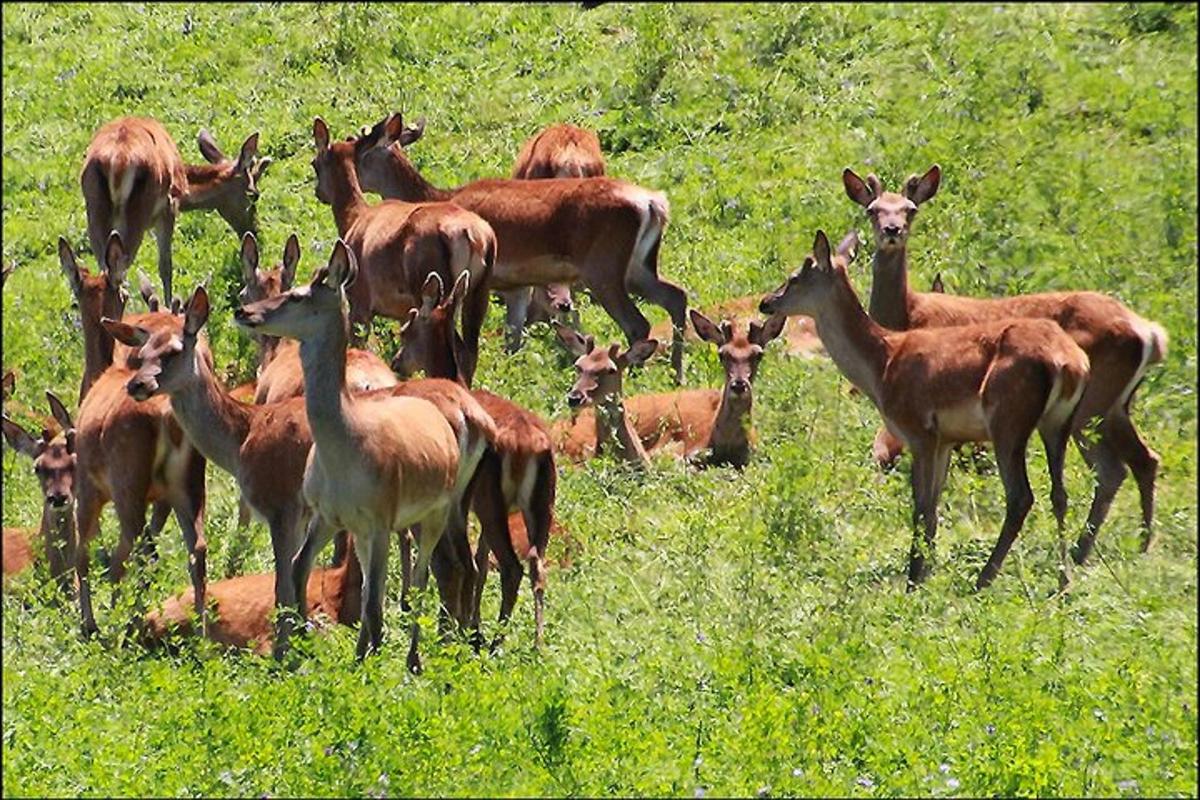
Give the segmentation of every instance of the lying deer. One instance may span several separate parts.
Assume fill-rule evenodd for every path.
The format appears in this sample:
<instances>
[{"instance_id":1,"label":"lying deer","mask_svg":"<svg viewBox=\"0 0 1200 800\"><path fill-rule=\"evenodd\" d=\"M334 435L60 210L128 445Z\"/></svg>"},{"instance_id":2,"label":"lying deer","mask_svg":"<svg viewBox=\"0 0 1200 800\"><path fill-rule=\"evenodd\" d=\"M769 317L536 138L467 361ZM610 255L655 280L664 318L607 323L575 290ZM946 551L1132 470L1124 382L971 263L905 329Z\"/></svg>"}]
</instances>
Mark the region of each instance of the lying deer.
<instances>
[{"instance_id":1,"label":"lying deer","mask_svg":"<svg viewBox=\"0 0 1200 800\"><path fill-rule=\"evenodd\" d=\"M473 626L478 628L479 607L489 565L488 551L496 556L501 574L502 594L499 620L502 625L512 613L522 576L521 558L527 561L533 593L537 644L542 641L546 549L552 526L557 475L552 444L545 423L537 415L504 398L482 389L471 392L494 420L497 432L493 447L499 462L485 460L483 481L490 477L499 482L504 511L519 510L524 538L519 540L505 514L496 516L490 505L476 497L475 508L483 533L475 553L476 580L473 601ZM423 289L421 307L411 312L401 331L401 347L392 364L397 373L408 376L422 369L427 375L462 383L464 379L458 358L453 318L466 292L462 275L446 297L438 275L430 274Z\"/></svg>"},{"instance_id":2,"label":"lying deer","mask_svg":"<svg viewBox=\"0 0 1200 800\"><path fill-rule=\"evenodd\" d=\"M633 292L668 311L676 332L671 351L676 384L682 381L683 329L686 324L687 293L658 275L658 253L670 210L664 194L607 177L546 179L535 181L503 179L477 180L453 190L435 188L417 172L402 149L420 139L424 129L423 119L412 127L404 127L400 114L392 114L355 143L355 157L363 189L411 202L450 200L487 220L495 232L499 249L488 287L499 291L581 281L621 328L631 344L647 337L650 325L629 295ZM509 305L509 328L522 324L526 310Z\"/></svg>"},{"instance_id":3,"label":"lying deer","mask_svg":"<svg viewBox=\"0 0 1200 800\"><path fill-rule=\"evenodd\" d=\"M58 580L64 589L69 589L69 564L66 553L74 538L73 514L74 510L76 463L76 438L74 425L65 407L53 393L46 392L53 417L63 432L57 435L45 428L37 439L5 414L3 418L3 436L12 448L33 460L34 471L38 479L43 497L43 509L40 527L36 533L27 529L4 528L3 549L3 567L5 580L27 568L34 559L34 543L39 540L44 547L46 559L52 578Z\"/></svg>"},{"instance_id":4,"label":"lying deer","mask_svg":"<svg viewBox=\"0 0 1200 800\"><path fill-rule=\"evenodd\" d=\"M549 126L525 142L517 158L512 177L517 180L528 180L552 178L581 178L605 175L605 164L598 137L594 132L572 125L563 123ZM575 313L570 284L549 284L551 285L516 289L503 293L506 307L513 303L522 304L527 309L524 322L525 327L536 322L549 322L553 320L578 328L578 317ZM522 327L508 329L508 347L511 352L521 347ZM507 317L514 318L516 310Z\"/></svg>"},{"instance_id":5,"label":"lying deer","mask_svg":"<svg viewBox=\"0 0 1200 800\"><path fill-rule=\"evenodd\" d=\"M300 363L298 342L270 336L255 336L259 351L257 378L253 398L256 403L273 403L303 395L304 382ZM281 264L270 270L259 270L259 250L254 234L244 234L241 252L244 286L238 297L243 305L278 296L290 290L293 284L300 255L299 241L294 233L288 238ZM371 351L351 348L347 352L347 384L353 392L363 392L397 385L397 379L386 363Z\"/></svg>"},{"instance_id":6,"label":"lying deer","mask_svg":"<svg viewBox=\"0 0 1200 800\"><path fill-rule=\"evenodd\" d=\"M1052 487L1051 500L1061 539L1068 500L1062 478L1066 444L1089 377L1088 356L1054 321L1035 319L1010 319L957 327L895 332L876 324L862 308L847 276L848 249L855 247L855 234L848 235L834 256L824 231L817 231L812 253L778 290L762 299L762 313L805 314L815 319L822 341L839 370L878 407L888 429L913 451L914 537L908 572L909 590L925 579L937 527L937 503L946 479L951 449L958 442L993 441L1006 496L1006 515L997 543L976 582L977 590L992 583L1024 522L1033 501L1026 470L1027 441L1036 429L1045 445ZM1068 579L1064 552L1061 583Z\"/></svg>"},{"instance_id":7,"label":"lying deer","mask_svg":"<svg viewBox=\"0 0 1200 800\"><path fill-rule=\"evenodd\" d=\"M465 303L462 327L467 350L467 381L471 382L478 353L480 334L488 307L487 286L496 253L496 237L490 225L477 215L453 203L385 201L370 207L362 195L356 163L359 140L331 142L327 124L319 117L314 120L313 130L317 153L312 163L317 179L317 198L331 206L339 234L353 250L363 273L349 294L351 323L368 323L375 314L402 320L417 303L420 289L428 273L436 272L448 283L464 272L470 273L472 290Z\"/></svg>"},{"instance_id":8,"label":"lying deer","mask_svg":"<svg viewBox=\"0 0 1200 800\"><path fill-rule=\"evenodd\" d=\"M987 299L911 291L908 285L907 242L911 224L920 206L935 195L940 185L941 171L936 164L922 176L911 175L901 193L886 192L878 178L870 174L865 182L848 168L842 175L847 196L868 210L877 247L873 262L873 280L869 308L873 320L896 331L978 323L1011 317L1054 319L1088 355L1093 370L1071 432L1085 459L1096 474L1097 484L1086 526L1072 553L1077 563L1083 564L1129 467L1133 471L1140 492L1143 524L1142 551L1151 547L1155 481L1160 457L1143 442L1128 413L1131 400L1148 367L1165 359L1168 337L1161 325L1143 319L1115 299L1096 292L1055 292ZM885 459L898 452L901 445L881 430L877 438L876 454ZM1091 440L1084 432L1096 420L1099 437Z\"/></svg>"},{"instance_id":9,"label":"lying deer","mask_svg":"<svg viewBox=\"0 0 1200 800\"><path fill-rule=\"evenodd\" d=\"M274 630L271 624L271 615L275 608L274 573L262 573L236 577L211 583L206 593L211 607L208 638L220 644L239 649L250 649L262 656L273 651ZM306 587L307 604L317 622L325 618L338 624L354 626L359 620L362 571L354 552L352 538L343 532L340 536L347 540L342 560L335 567L313 570ZM173 637L193 634L192 610L194 601L191 590L185 590L145 616L142 634L144 644L151 647Z\"/></svg>"},{"instance_id":10,"label":"lying deer","mask_svg":"<svg viewBox=\"0 0 1200 800\"><path fill-rule=\"evenodd\" d=\"M748 463L753 435L750 425L752 398L751 385L767 344L779 336L785 321L784 315L777 315L763 323L751 320L747 334L728 319L719 327L694 309L690 313L694 328L701 339L716 345L725 374L724 390L700 389L618 398L627 420L645 452L675 450L678 456L702 464L743 466ZM570 421L555 427L562 451L577 462L598 451L596 415L592 409L586 409ZM581 381L595 381L597 389L583 393L585 403L606 392L601 384L612 379L611 366L617 366L616 378L620 377L620 363L610 357L601 356L577 366L581 373ZM559 327L559 336L572 352L585 357L590 351L587 341L575 331Z\"/></svg>"},{"instance_id":11,"label":"lying deer","mask_svg":"<svg viewBox=\"0 0 1200 800\"><path fill-rule=\"evenodd\" d=\"M352 530L364 570L361 628L356 652L360 659L382 643L382 604L390 534L419 523L418 556L413 582L419 592L426 587L429 561L459 498L455 494L460 482L460 457L465 446L436 405L422 398L391 395L391 389L355 397L345 389L346 351L349 337L345 295L357 276L359 266L351 249L339 239L327 267L320 269L310 284L238 309L234 319L251 332L299 339L305 382L305 405L314 441L304 476L304 496L315 513L293 567L294 585L305 586L315 557L339 529ZM419 625L412 624L408 664L411 670L421 669L417 648ZM300 597L300 614L307 617L306 601Z\"/></svg>"},{"instance_id":12,"label":"lying deer","mask_svg":"<svg viewBox=\"0 0 1200 800\"><path fill-rule=\"evenodd\" d=\"M108 235L115 230L127 247L130 263L135 258L145 232L153 226L158 243L158 267L167 306L172 302L172 240L176 218L180 212L195 209L215 209L238 235L256 229L255 204L259 193L258 180L271 159L257 159L258 133L252 134L244 143L236 161L225 157L209 134L201 130L197 143L208 165L185 165L172 138L158 121L148 118L124 117L105 124L95 134L87 150L80 181L87 211L88 232L94 256L104 270Z\"/></svg>"}]
</instances>

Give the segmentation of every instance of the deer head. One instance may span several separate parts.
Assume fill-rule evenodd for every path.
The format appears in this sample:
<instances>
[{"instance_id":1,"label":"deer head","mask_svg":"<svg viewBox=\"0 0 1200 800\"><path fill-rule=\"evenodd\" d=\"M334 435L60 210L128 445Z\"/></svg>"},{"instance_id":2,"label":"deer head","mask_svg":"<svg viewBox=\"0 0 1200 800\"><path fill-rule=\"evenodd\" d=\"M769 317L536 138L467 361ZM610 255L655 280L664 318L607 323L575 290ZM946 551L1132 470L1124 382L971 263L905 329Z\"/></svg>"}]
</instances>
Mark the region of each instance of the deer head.
<instances>
[{"instance_id":1,"label":"deer head","mask_svg":"<svg viewBox=\"0 0 1200 800\"><path fill-rule=\"evenodd\" d=\"M106 319L102 323L113 338L131 347L137 348L140 364L136 372L126 385L129 395L140 402L158 394L168 394L184 387L188 381L201 379L196 359L203 358L211 372L212 359L207 347L197 348L198 336L209 316L209 300L205 287L201 285L196 287L184 310L182 327L168 326L152 332L143 327Z\"/></svg>"},{"instance_id":2,"label":"deer head","mask_svg":"<svg viewBox=\"0 0 1200 800\"><path fill-rule=\"evenodd\" d=\"M240 304L245 305L281 295L292 288L300 255L299 239L294 233L290 235L285 245L282 262L272 269L262 270L259 266L259 249L254 234L248 231L243 237L241 252L244 284L238 295ZM279 338L255 335L260 348L259 367L264 367L272 361L278 348Z\"/></svg>"},{"instance_id":3,"label":"deer head","mask_svg":"<svg viewBox=\"0 0 1200 800\"><path fill-rule=\"evenodd\" d=\"M53 417L63 427L63 433L56 437L46 428L38 439L4 415L2 421L4 438L13 449L31 458L43 494L45 509L54 516L68 515L74 503L74 483L76 460L74 423L62 402L51 392L46 393Z\"/></svg>"},{"instance_id":4,"label":"deer head","mask_svg":"<svg viewBox=\"0 0 1200 800\"><path fill-rule=\"evenodd\" d=\"M831 252L830 244L824 231L818 231L814 243L812 253L806 256L800 269L793 273L782 286L761 301L759 310L764 314L792 316L801 314L815 317L820 308L830 302L837 275L843 274L856 255L858 247L857 232L851 231L840 243L836 251Z\"/></svg>"},{"instance_id":5,"label":"deer head","mask_svg":"<svg viewBox=\"0 0 1200 800\"><path fill-rule=\"evenodd\" d=\"M284 336L304 341L320 338L327 333L329 316L340 315L344 326L346 322L346 303L345 290L353 284L358 272L357 260L352 252L340 238L336 243L327 266L320 268L308 284L292 288L282 294L245 305L235 311L235 321L249 332L275 336Z\"/></svg>"},{"instance_id":6,"label":"deer head","mask_svg":"<svg viewBox=\"0 0 1200 800\"><path fill-rule=\"evenodd\" d=\"M77 259L66 239L60 236L58 247L61 267L67 279L84 325L94 324L102 317L121 318L129 297L122 285L131 262L118 232L113 231L107 241L105 254L106 268L93 276Z\"/></svg>"},{"instance_id":7,"label":"deer head","mask_svg":"<svg viewBox=\"0 0 1200 800\"><path fill-rule=\"evenodd\" d=\"M400 328L401 345L391 363L392 370L406 378L423 369L428 377L457 377L457 334L454 328L455 315L467 291L470 274L465 271L460 273L449 293L444 295L442 278L436 273L430 272L423 286L421 306L409 311L407 318Z\"/></svg>"},{"instance_id":8,"label":"deer head","mask_svg":"<svg viewBox=\"0 0 1200 800\"><path fill-rule=\"evenodd\" d=\"M387 195L387 189L392 179L394 162L397 158L407 162L404 148L420 139L425 127L425 119L421 116L414 124L405 125L400 112L394 112L357 139L354 144L355 162L360 182L364 190Z\"/></svg>"},{"instance_id":9,"label":"deer head","mask_svg":"<svg viewBox=\"0 0 1200 800\"><path fill-rule=\"evenodd\" d=\"M787 319L784 314L775 314L762 323L751 321L748 332L742 332L735 322L724 320L719 327L698 311L691 309L690 314L693 326L700 338L717 346L719 358L725 373L724 401L736 403L749 403L752 399L751 386L767 344L779 336Z\"/></svg>"},{"instance_id":10,"label":"deer head","mask_svg":"<svg viewBox=\"0 0 1200 800\"><path fill-rule=\"evenodd\" d=\"M906 245L911 225L919 207L937 193L941 178L940 167L935 164L922 176L913 175L908 178L901 193L885 191L878 177L870 173L865 181L848 168L843 171L843 184L848 197L866 209L872 224L876 246L880 249L903 249Z\"/></svg>"},{"instance_id":11,"label":"deer head","mask_svg":"<svg viewBox=\"0 0 1200 800\"><path fill-rule=\"evenodd\" d=\"M639 340L622 353L619 344L613 343L606 349L596 349L592 335L584 336L570 327L555 323L556 333L568 350L578 357L574 365L578 376L574 385L567 396L568 403L573 409L589 405L606 405L618 403L622 395L622 379L626 368L644 363L657 350L658 342L653 339Z\"/></svg>"}]
</instances>

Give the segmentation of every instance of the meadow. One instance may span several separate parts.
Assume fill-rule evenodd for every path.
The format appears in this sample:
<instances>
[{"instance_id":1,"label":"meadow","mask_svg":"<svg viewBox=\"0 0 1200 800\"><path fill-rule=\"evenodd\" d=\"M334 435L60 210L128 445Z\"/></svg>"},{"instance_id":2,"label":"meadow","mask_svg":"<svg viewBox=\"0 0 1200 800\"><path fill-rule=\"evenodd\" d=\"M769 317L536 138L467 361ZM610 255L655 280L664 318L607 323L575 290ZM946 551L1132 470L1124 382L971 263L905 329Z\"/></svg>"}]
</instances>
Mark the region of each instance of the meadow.
<instances>
[{"instance_id":1,"label":"meadow","mask_svg":"<svg viewBox=\"0 0 1200 800\"><path fill-rule=\"evenodd\" d=\"M255 130L273 163L262 179L258 214L264 260L277 262L288 234L300 235L302 278L324 263L337 234L330 211L314 197L312 119L321 115L339 139L395 110L427 118L426 134L408 153L436 185L508 174L522 141L547 124L566 120L598 131L611 174L667 193L672 207L659 267L699 307L772 289L803 260L818 226L835 238L870 225L840 186L842 168L877 172L889 187L938 162L942 189L918 214L909 246L914 285L924 290L939 271L950 293L986 296L1060 289L1100 289L1169 331L1170 351L1137 391L1133 419L1161 460L1154 550L1139 554L1137 490L1127 481L1071 593L1048 600L1056 585L1057 539L1041 442L1029 446L1035 506L997 582L984 593L971 590L1003 519L1003 490L993 464L955 460L944 495L933 575L919 592L904 593L911 509L907 459L886 474L869 457L879 415L826 358L788 358L769 347L754 388L759 446L747 468L696 470L664 457L644 476L607 457L560 471L556 517L572 535L571 566L549 574L545 647L534 650L531 596L524 585L504 646L491 654L425 638L423 675L406 672L397 558L392 559L383 654L354 664L354 630L305 639L299 669L192 640L175 653L144 651L118 637L130 595L114 610L102 580L96 604L103 640L80 639L76 604L62 602L41 566L6 588L3 600L3 795L756 795L760 796L1197 795L1196 214L1197 27L1195 5L607 5L588 12L566 5L9 5L3 8L3 264L16 268L3 289L3 363L18 372L17 400L42 410L47 387L73 402L82 365L82 337L55 245L65 235L90 266L78 173L91 135L105 121L128 113L158 117L193 163L201 127L230 152ZM208 328L218 366L237 378L252 378L253 345L231 320L240 280L237 239L214 213L183 215L174 235L177 294L206 279L216 307ZM518 355L503 354L502 308L491 307L476 382L550 418L564 418L573 369L547 327L534 330ZM222 577L233 551L238 496L231 478L210 465L207 527L211 578ZM3 524L37 526L42 501L28 459L3 448ZM149 591L158 599L186 586L185 552L173 519L161 535ZM1066 458L1070 532L1082 530L1093 478L1074 446ZM722 371L712 346L691 344L685 355L685 386L720 386ZM657 359L625 380L627 394L670 389L668 363ZM582 325L600 341L621 341L616 324L585 298ZM270 569L267 528L255 524L248 569ZM870 287L869 243L852 276L864 300ZM155 248L148 236L132 270L154 275ZM375 347L390 357L396 326L377 321ZM118 528L110 506L97 545L112 548ZM493 576L483 614L493 631L499 593ZM666 313L642 303L652 323Z\"/></svg>"}]
</instances>

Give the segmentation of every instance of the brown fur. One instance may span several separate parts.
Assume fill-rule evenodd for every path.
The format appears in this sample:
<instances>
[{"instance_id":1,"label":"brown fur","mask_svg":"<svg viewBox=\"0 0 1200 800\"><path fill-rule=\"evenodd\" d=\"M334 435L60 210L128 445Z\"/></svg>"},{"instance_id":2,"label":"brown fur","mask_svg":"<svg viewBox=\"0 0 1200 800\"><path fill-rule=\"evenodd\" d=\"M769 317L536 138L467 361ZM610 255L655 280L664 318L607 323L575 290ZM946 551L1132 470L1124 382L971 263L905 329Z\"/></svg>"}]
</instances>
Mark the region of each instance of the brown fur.
<instances>
[{"instance_id":1,"label":"brown fur","mask_svg":"<svg viewBox=\"0 0 1200 800\"><path fill-rule=\"evenodd\" d=\"M560 123L547 127L526 141L522 147L514 166L512 178L525 180L570 177L591 177L605 175L605 165L598 138L594 132L564 123Z\"/></svg>"},{"instance_id":2,"label":"brown fur","mask_svg":"<svg viewBox=\"0 0 1200 800\"><path fill-rule=\"evenodd\" d=\"M3 548L2 552L4 581L6 585L10 578L22 572L30 567L35 559L35 538L39 533L34 529L4 527L3 532Z\"/></svg>"}]
</instances>

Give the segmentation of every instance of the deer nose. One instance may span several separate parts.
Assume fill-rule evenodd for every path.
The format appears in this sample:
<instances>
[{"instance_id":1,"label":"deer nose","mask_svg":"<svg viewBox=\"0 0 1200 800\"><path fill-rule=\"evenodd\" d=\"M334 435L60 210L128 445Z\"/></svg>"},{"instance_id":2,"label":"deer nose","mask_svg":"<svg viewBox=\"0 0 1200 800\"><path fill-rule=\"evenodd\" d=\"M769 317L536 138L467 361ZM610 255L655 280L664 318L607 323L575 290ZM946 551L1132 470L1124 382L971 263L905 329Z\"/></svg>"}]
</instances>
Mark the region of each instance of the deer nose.
<instances>
[{"instance_id":1,"label":"deer nose","mask_svg":"<svg viewBox=\"0 0 1200 800\"><path fill-rule=\"evenodd\" d=\"M750 383L746 380L738 377L731 382L731 390L736 394L744 394L750 390Z\"/></svg>"},{"instance_id":2,"label":"deer nose","mask_svg":"<svg viewBox=\"0 0 1200 800\"><path fill-rule=\"evenodd\" d=\"M53 493L47 498L52 507L59 508L66 506L69 500L69 496L64 493Z\"/></svg>"},{"instance_id":3,"label":"deer nose","mask_svg":"<svg viewBox=\"0 0 1200 800\"><path fill-rule=\"evenodd\" d=\"M139 401L148 399L154 392L157 388L157 384L151 379L142 380L136 377L131 379L127 384L127 391L130 396Z\"/></svg>"},{"instance_id":4,"label":"deer nose","mask_svg":"<svg viewBox=\"0 0 1200 800\"><path fill-rule=\"evenodd\" d=\"M883 229L884 234L891 238L895 238L899 237L902 231L901 227L898 225L885 225Z\"/></svg>"},{"instance_id":5,"label":"deer nose","mask_svg":"<svg viewBox=\"0 0 1200 800\"><path fill-rule=\"evenodd\" d=\"M583 405L585 401L585 396L581 391L573 390L567 394L568 405L573 408L576 408Z\"/></svg>"}]
</instances>

